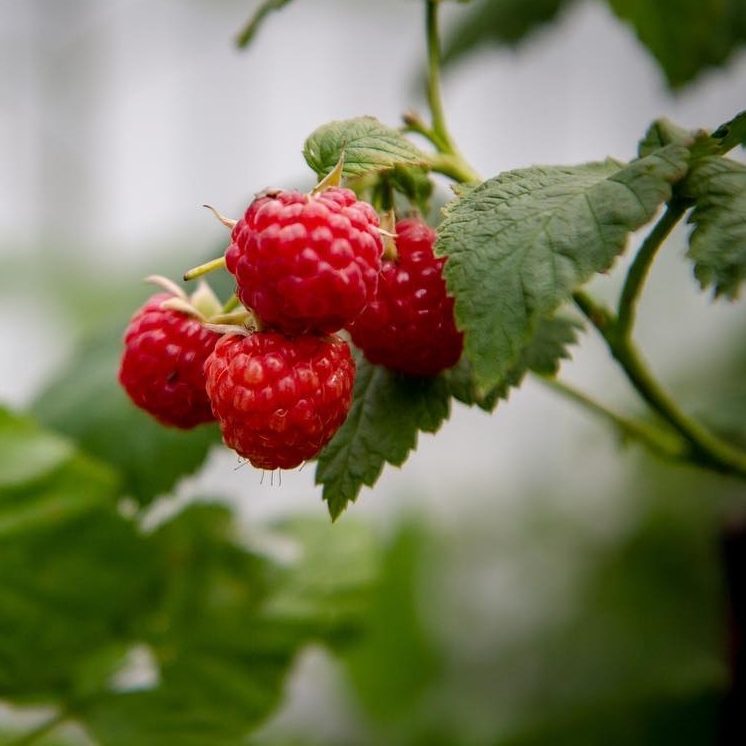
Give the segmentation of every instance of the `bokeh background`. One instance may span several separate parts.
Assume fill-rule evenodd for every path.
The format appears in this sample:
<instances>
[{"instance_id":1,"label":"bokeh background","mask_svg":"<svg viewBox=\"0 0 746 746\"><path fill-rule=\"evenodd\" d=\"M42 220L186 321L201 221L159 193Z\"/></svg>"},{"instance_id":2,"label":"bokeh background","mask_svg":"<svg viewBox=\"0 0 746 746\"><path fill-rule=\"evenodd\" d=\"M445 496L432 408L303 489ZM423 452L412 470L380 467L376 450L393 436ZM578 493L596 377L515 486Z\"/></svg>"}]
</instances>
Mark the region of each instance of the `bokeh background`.
<instances>
[{"instance_id":1,"label":"bokeh background","mask_svg":"<svg viewBox=\"0 0 746 746\"><path fill-rule=\"evenodd\" d=\"M530 380L491 416L458 406L437 436L421 436L418 449L401 469L387 469L373 491L365 490L336 527L354 518L372 523L383 537L396 535L418 563L403 597L414 598L425 627L403 651L352 664L356 695L338 662L317 648L299 658L281 714L267 726L264 744L291 737L325 743L410 743L442 729L434 711L463 730L465 743L503 743L530 723L525 743L544 743L531 729L558 714L567 734L578 703L592 723L611 722L633 700L644 713L664 700L671 705L653 743L672 743L678 712L692 713L688 737L699 737L727 673L712 652L725 645L718 540L723 515L744 499L743 489L728 481L701 478L655 463L600 423ZM406 108L425 108L420 86L424 56L421 3L399 0L371 3L306 0L270 17L249 50L237 51L233 40L253 8L249 2L184 0L1 0L0 19L0 401L18 410L30 406L93 329L122 321L150 293L140 279L151 272L178 277L185 269L223 250L226 231L201 206L205 201L236 217L255 193L267 186L307 188L313 177L300 155L304 139L323 122L368 114L394 126ZM742 50L675 93L633 32L600 1L578 2L516 48L485 48L451 65L443 78L450 127L466 156L484 176L535 163L576 163L604 158L631 159L649 122L664 115L683 126L712 128L734 116L746 103L746 55ZM741 416L718 397L744 379L744 307L713 300L699 291L684 257L685 227L672 236L656 267L641 312L638 337L654 368L690 408ZM203 468L157 508L157 521L197 495L218 495L232 503L249 533L278 516L325 512L310 466L271 481L216 447ZM561 375L622 410L634 411L638 404L594 335L587 331ZM382 683L399 667L429 670L415 640L430 639L442 666L414 688L423 699L397 715L395 699ZM609 276L595 281L592 290L603 298L615 298L627 258ZM456 3L444 5L445 37L465 10ZM382 601L381 624L405 625Z\"/></svg>"}]
</instances>

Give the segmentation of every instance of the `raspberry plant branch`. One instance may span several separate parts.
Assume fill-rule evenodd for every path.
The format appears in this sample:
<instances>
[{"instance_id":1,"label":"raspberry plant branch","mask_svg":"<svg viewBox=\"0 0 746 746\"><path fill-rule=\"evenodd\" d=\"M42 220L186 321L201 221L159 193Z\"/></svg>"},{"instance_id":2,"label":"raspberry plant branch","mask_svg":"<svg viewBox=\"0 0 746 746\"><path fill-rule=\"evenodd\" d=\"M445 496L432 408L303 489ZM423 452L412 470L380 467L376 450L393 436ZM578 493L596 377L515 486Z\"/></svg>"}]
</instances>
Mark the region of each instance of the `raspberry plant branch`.
<instances>
[{"instance_id":1,"label":"raspberry plant branch","mask_svg":"<svg viewBox=\"0 0 746 746\"><path fill-rule=\"evenodd\" d=\"M438 16L440 0L426 0L427 78L427 96L431 122L429 126L414 112L407 112L404 116L405 127L410 131L418 133L430 141L437 151L430 156L428 164L432 170L447 176L460 183L479 182L481 178L461 155L448 129L442 97L441 76L441 51Z\"/></svg>"},{"instance_id":2,"label":"raspberry plant branch","mask_svg":"<svg viewBox=\"0 0 746 746\"><path fill-rule=\"evenodd\" d=\"M628 329L620 328L618 319L611 310L596 302L586 293L579 291L572 295L576 305L600 333L614 359L618 362L629 381L648 406L684 438L688 445L687 452L681 459L717 472L746 479L746 452L724 441L685 414L677 403L655 378L639 350L632 340Z\"/></svg>"},{"instance_id":3,"label":"raspberry plant branch","mask_svg":"<svg viewBox=\"0 0 746 746\"><path fill-rule=\"evenodd\" d=\"M605 419L615 426L623 436L636 440L658 455L669 460L680 461L687 459L687 449L686 442L679 437L662 429L634 419L622 416L580 390L561 380L546 375L539 375L535 378L549 389L561 395L579 405L588 411Z\"/></svg>"},{"instance_id":4,"label":"raspberry plant branch","mask_svg":"<svg viewBox=\"0 0 746 746\"><path fill-rule=\"evenodd\" d=\"M440 61L441 57L438 15L440 4L439 0L426 0L427 73L427 94L431 117L431 139L433 143L441 153L455 153L455 147L448 131L442 99L440 76Z\"/></svg>"},{"instance_id":5,"label":"raspberry plant branch","mask_svg":"<svg viewBox=\"0 0 746 746\"><path fill-rule=\"evenodd\" d=\"M236 38L236 44L238 48L246 48L256 34L259 28L269 13L281 9L291 1L289 0L265 0L249 19Z\"/></svg>"},{"instance_id":6,"label":"raspberry plant branch","mask_svg":"<svg viewBox=\"0 0 746 746\"><path fill-rule=\"evenodd\" d=\"M672 200L667 206L664 213L643 242L628 271L621 293L617 311L616 332L621 336L630 336L636 317L638 301L652 264L659 249L672 230L682 217L687 209L685 204L679 200Z\"/></svg>"}]
</instances>

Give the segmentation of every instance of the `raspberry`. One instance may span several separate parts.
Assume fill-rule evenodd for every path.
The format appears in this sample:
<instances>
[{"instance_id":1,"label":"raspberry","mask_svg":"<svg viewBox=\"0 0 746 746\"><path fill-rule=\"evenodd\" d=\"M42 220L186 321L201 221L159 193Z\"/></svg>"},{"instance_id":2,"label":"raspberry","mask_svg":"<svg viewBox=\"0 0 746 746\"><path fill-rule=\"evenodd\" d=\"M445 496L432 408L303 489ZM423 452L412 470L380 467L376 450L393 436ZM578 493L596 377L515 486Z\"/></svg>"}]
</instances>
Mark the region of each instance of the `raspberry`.
<instances>
[{"instance_id":1,"label":"raspberry","mask_svg":"<svg viewBox=\"0 0 746 746\"><path fill-rule=\"evenodd\" d=\"M362 350L369 361L403 373L418 376L432 376L454 365L460 358L463 346L463 334L456 329L453 314L454 301L447 293L442 271L445 260L436 258L433 252L436 232L420 220L412 218L399 221L396 225L397 259L383 259L377 295L349 327L352 340Z\"/></svg>"},{"instance_id":2,"label":"raspberry","mask_svg":"<svg viewBox=\"0 0 746 746\"><path fill-rule=\"evenodd\" d=\"M271 470L293 468L316 455L328 442L346 418L351 403L355 366L348 344L336 336L323 338L313 335L303 335L291 338L276 332L257 332L250 335L227 335L221 338L206 363L207 391L220 426L225 444L258 468Z\"/></svg>"},{"instance_id":3,"label":"raspberry","mask_svg":"<svg viewBox=\"0 0 746 746\"><path fill-rule=\"evenodd\" d=\"M245 306L253 311L264 327L292 335L309 332L330 333L341 329L360 313L376 290L383 246L379 231L378 216L370 205L357 199L352 190L332 186L317 195L277 190L264 193L255 199L232 230L232 242L226 252L226 267L236 278L238 297Z\"/></svg>"},{"instance_id":4,"label":"raspberry","mask_svg":"<svg viewBox=\"0 0 746 746\"><path fill-rule=\"evenodd\" d=\"M173 297L165 292L153 296L133 315L125 332L123 353L118 374L119 381L135 405L146 411L164 425L185 429L189 429L214 419L205 388L204 363L216 344L219 335L205 328L199 320L183 312L161 307L163 302Z\"/></svg>"}]
</instances>

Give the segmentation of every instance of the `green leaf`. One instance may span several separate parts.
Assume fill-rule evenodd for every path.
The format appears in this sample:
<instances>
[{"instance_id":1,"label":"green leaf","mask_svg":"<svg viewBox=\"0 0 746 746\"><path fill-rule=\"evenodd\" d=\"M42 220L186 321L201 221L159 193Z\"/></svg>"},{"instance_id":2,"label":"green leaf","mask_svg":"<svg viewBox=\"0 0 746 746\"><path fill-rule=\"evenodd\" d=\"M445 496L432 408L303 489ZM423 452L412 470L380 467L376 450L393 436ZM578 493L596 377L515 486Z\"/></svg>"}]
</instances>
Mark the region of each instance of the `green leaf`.
<instances>
[{"instance_id":1,"label":"green leaf","mask_svg":"<svg viewBox=\"0 0 746 746\"><path fill-rule=\"evenodd\" d=\"M398 531L386 554L367 620L366 634L345 658L357 695L368 712L379 721L386 723L410 721L424 694L438 677L442 665L435 644L423 623L419 594L423 586L421 572L426 560L426 538L422 530L414 525L404 525Z\"/></svg>"},{"instance_id":2,"label":"green leaf","mask_svg":"<svg viewBox=\"0 0 746 746\"><path fill-rule=\"evenodd\" d=\"M272 592L262 607L263 614L270 619L307 627L316 638L322 638L328 643L345 643L358 636L369 608L372 587L379 575L380 553L376 538L369 524L348 522L342 530L326 521L304 518L297 518L280 523L275 527L282 540L292 542L292 561L283 565L280 572L271 581Z\"/></svg>"},{"instance_id":3,"label":"green leaf","mask_svg":"<svg viewBox=\"0 0 746 746\"><path fill-rule=\"evenodd\" d=\"M571 5L574 0L533 0L529 3L524 0L483 0L475 3L466 18L446 40L443 46L443 64L450 64L484 44L515 45L522 41L538 28L554 20L562 10Z\"/></svg>"},{"instance_id":4,"label":"green leaf","mask_svg":"<svg viewBox=\"0 0 746 746\"><path fill-rule=\"evenodd\" d=\"M677 125L665 118L657 120L652 123L638 147L638 153L640 157L647 156L671 144L683 145L690 150L690 170L696 160L710 156L723 155L735 147L746 144L746 110L720 126L710 134L705 129L693 130L687 130Z\"/></svg>"},{"instance_id":5,"label":"green leaf","mask_svg":"<svg viewBox=\"0 0 746 746\"><path fill-rule=\"evenodd\" d=\"M670 87L676 88L688 83L707 67L722 65L746 38L746 4L741 0L721 0L717 2L704 2L696 0L608 0L609 5L618 16L632 25L640 40L654 56L662 69Z\"/></svg>"},{"instance_id":6,"label":"green leaf","mask_svg":"<svg viewBox=\"0 0 746 746\"><path fill-rule=\"evenodd\" d=\"M384 125L372 117L361 117L347 120L334 121L322 126L313 132L305 142L303 153L308 165L321 177L326 176L336 165L344 154L342 177L353 178L373 172L389 170L398 165L426 165L427 157L400 132Z\"/></svg>"},{"instance_id":7,"label":"green leaf","mask_svg":"<svg viewBox=\"0 0 746 746\"><path fill-rule=\"evenodd\" d=\"M542 318L537 325L536 331L528 346L523 350L518 361L518 367L546 376L553 376L557 374L562 360L571 358L566 347L576 344L578 340L578 332L583 329L583 325L577 320L561 316L551 318Z\"/></svg>"},{"instance_id":8,"label":"green leaf","mask_svg":"<svg viewBox=\"0 0 746 746\"><path fill-rule=\"evenodd\" d=\"M550 314L596 272L606 271L625 248L629 233L650 221L660 205L671 197L671 185L686 174L688 150L680 146L672 145L625 166L611 160L572 167L533 167L504 173L465 192L446 207L446 215L439 227L435 253L449 257L444 269L449 291L454 295L457 323L465 332L465 350L473 366L476 380L485 389L501 383L532 335L541 316Z\"/></svg>"},{"instance_id":9,"label":"green leaf","mask_svg":"<svg viewBox=\"0 0 746 746\"><path fill-rule=\"evenodd\" d=\"M150 690L112 693L99 697L83 713L82 721L86 731L92 733L100 746L130 746L134 744L147 744L151 746L231 746L242 743L247 734L261 723L279 702L283 678L287 672L288 663L267 665L258 660L232 658L226 655L215 657L194 655L164 677L162 685Z\"/></svg>"},{"instance_id":10,"label":"green leaf","mask_svg":"<svg viewBox=\"0 0 746 746\"><path fill-rule=\"evenodd\" d=\"M732 301L738 297L741 286L746 277L746 165L725 158L712 157L702 159L695 164L686 183L687 195L696 201L688 221L695 226L690 236L688 255L694 262L694 273L703 289L713 286L715 299L723 295Z\"/></svg>"},{"instance_id":11,"label":"green leaf","mask_svg":"<svg viewBox=\"0 0 746 746\"><path fill-rule=\"evenodd\" d=\"M71 699L88 695L102 687L120 661L126 638L132 634L152 589L150 565L151 557L144 542L133 526L115 514L97 508L76 516L60 516L56 523L0 541L0 696L17 702ZM79 474L79 492L97 494L110 486L96 483L89 474Z\"/></svg>"},{"instance_id":12,"label":"green leaf","mask_svg":"<svg viewBox=\"0 0 746 746\"><path fill-rule=\"evenodd\" d=\"M285 679L296 653L311 641L343 638L360 627L369 587L377 572L372 534L361 527L348 533L336 531L327 523L302 519L277 526L278 547L292 550L292 561L274 564L241 545L229 510L219 505L197 503L157 530L149 539L157 557L152 561L162 582L146 641L152 648L158 665L159 679L150 690L114 692L95 700L83 713L83 722L103 746L128 746L132 744L203 746L238 744L280 704ZM273 538L265 536L268 548Z\"/></svg>"},{"instance_id":13,"label":"green leaf","mask_svg":"<svg viewBox=\"0 0 746 746\"><path fill-rule=\"evenodd\" d=\"M241 546L230 511L222 505L198 503L190 506L151 535L150 542L155 554L154 564L162 583L156 615L160 622L152 631L147 639L165 666L176 665L185 654L219 653L236 656L240 651L261 651L261 635L248 633L267 594L270 565L267 560Z\"/></svg>"},{"instance_id":14,"label":"green leaf","mask_svg":"<svg viewBox=\"0 0 746 746\"><path fill-rule=\"evenodd\" d=\"M666 118L662 118L653 122L648 129L638 147L638 157L645 157L669 145L682 145L689 148L701 133L682 128Z\"/></svg>"},{"instance_id":15,"label":"green leaf","mask_svg":"<svg viewBox=\"0 0 746 746\"><path fill-rule=\"evenodd\" d=\"M567 347L576 343L578 332L583 329L582 324L576 320L560 316L550 318L540 317L535 332L527 346L522 350L517 361L508 371L501 382L485 391L476 382L471 364L464 355L458 364L444 374L451 393L456 399L470 406L475 405L486 411L493 411L499 400L508 398L511 388L519 386L526 373L530 371L546 376L557 375L562 359L569 359L570 355Z\"/></svg>"},{"instance_id":16,"label":"green leaf","mask_svg":"<svg viewBox=\"0 0 746 746\"><path fill-rule=\"evenodd\" d=\"M363 485L372 486L378 478L386 462L399 467L416 446L418 431L435 433L450 413L450 399L444 377L424 378L413 378L394 373L380 366L374 366L361 358L358 362L352 408L345 423L319 457L316 472L316 484L323 484L323 499L327 501L330 514L334 520L341 514L349 502L354 501Z\"/></svg>"},{"instance_id":17,"label":"green leaf","mask_svg":"<svg viewBox=\"0 0 746 746\"><path fill-rule=\"evenodd\" d=\"M57 524L94 508L113 504L118 494L118 482L116 474L105 466L76 452L72 443L56 435L46 432L30 420L16 416L0 408L0 536L4 540L17 534L32 533Z\"/></svg>"},{"instance_id":18,"label":"green leaf","mask_svg":"<svg viewBox=\"0 0 746 746\"><path fill-rule=\"evenodd\" d=\"M198 503L189 507L146 537L151 567L157 583L139 639L151 648L157 670L156 680L150 688L140 691L111 691L94 699L82 712L82 722L102 746L146 743L155 745L182 744L190 746L237 743L279 704L283 680L303 636L278 624L261 619L261 607L266 598L271 567L267 560L241 546L230 512L223 505Z\"/></svg>"},{"instance_id":19,"label":"green leaf","mask_svg":"<svg viewBox=\"0 0 746 746\"><path fill-rule=\"evenodd\" d=\"M74 453L74 446L62 437L44 431L29 420L13 415L10 411L0 407L0 488L4 489L26 483L42 477L69 459Z\"/></svg>"},{"instance_id":20,"label":"green leaf","mask_svg":"<svg viewBox=\"0 0 746 746\"><path fill-rule=\"evenodd\" d=\"M81 346L68 366L37 399L32 408L35 415L44 425L74 439L86 452L111 465L122 475L124 492L143 505L150 503L154 498L171 490L179 479L192 473L200 467L212 445L221 442L217 426L204 425L187 432L164 427L133 405L119 385L117 379L122 334L127 320L122 320L116 327L103 329Z\"/></svg>"}]
</instances>

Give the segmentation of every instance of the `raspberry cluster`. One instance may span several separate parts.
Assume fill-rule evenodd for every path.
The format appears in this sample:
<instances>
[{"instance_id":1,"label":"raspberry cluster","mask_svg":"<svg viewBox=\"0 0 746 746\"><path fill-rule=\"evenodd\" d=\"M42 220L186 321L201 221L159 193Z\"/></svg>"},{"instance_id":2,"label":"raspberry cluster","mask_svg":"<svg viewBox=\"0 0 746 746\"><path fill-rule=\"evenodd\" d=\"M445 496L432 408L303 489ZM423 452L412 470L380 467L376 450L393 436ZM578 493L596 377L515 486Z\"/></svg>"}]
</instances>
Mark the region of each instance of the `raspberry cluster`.
<instances>
[{"instance_id":1,"label":"raspberry cluster","mask_svg":"<svg viewBox=\"0 0 746 746\"><path fill-rule=\"evenodd\" d=\"M343 328L371 362L413 376L432 376L458 362L464 341L453 320L453 299L448 297L442 271L444 261L433 256L435 232L419 219L403 219L396 224L391 256L385 257L378 213L350 190L332 185L312 194L278 190L258 194L237 223L218 216L231 228L231 241L225 253L224 266L235 277L236 302L224 308L210 291L199 291L189 298L175 285L158 277L167 292L155 295L130 319L118 378L133 402L165 425L187 429L209 421L217 421L225 443L259 469L291 469L320 453L344 421L351 405L356 365L347 342L335 334Z\"/></svg>"},{"instance_id":2,"label":"raspberry cluster","mask_svg":"<svg viewBox=\"0 0 746 746\"><path fill-rule=\"evenodd\" d=\"M355 366L348 344L334 333L350 323L366 307L377 289L383 246L376 212L347 188L329 187L317 194L278 190L261 194L248 206L243 218L234 225L224 265L236 278L236 294L243 307L232 314L202 312L177 290L154 296L134 315L127 330L118 379L134 403L167 425L186 429L211 420L218 422L225 443L258 469L290 469L317 455L344 422L351 405Z\"/></svg>"}]
</instances>

